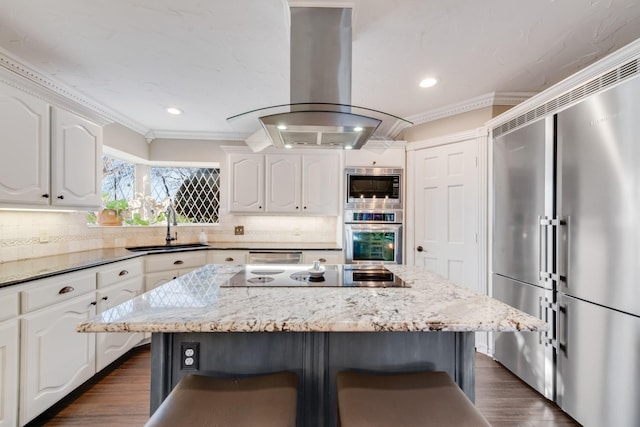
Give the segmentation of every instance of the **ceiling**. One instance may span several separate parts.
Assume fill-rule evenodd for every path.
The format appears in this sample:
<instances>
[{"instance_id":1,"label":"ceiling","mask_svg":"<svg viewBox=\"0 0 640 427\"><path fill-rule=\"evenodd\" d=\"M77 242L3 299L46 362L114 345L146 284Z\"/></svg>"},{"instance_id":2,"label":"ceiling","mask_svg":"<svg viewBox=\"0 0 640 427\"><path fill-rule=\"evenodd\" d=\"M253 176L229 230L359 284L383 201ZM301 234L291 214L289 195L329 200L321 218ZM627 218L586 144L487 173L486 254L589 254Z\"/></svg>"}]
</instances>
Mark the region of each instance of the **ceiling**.
<instances>
[{"instance_id":1,"label":"ceiling","mask_svg":"<svg viewBox=\"0 0 640 427\"><path fill-rule=\"evenodd\" d=\"M332 1L240 0L143 0L116 1L100 0L0 0L0 50L69 90L101 106L113 118L139 132L158 136L191 135L213 139L234 139L236 135L226 118L246 111L289 102L289 5L353 6L352 83L352 104L410 119L493 92L540 92L601 58L640 37L640 3L636 0L375 0ZM418 82L426 76L437 76L440 84L430 89L419 89ZM167 106L176 106L185 112L178 117L165 113Z\"/></svg>"}]
</instances>

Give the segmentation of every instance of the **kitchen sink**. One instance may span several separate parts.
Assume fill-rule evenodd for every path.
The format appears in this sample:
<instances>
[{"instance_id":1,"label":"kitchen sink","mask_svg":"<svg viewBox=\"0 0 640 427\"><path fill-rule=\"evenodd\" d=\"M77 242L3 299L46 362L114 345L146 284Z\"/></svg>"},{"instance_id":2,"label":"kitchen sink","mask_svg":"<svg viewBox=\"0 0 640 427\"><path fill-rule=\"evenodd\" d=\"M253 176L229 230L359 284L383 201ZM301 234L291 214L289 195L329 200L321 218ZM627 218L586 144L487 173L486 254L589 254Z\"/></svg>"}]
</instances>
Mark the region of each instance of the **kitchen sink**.
<instances>
[{"instance_id":1,"label":"kitchen sink","mask_svg":"<svg viewBox=\"0 0 640 427\"><path fill-rule=\"evenodd\" d=\"M161 245L142 246L132 247L126 247L127 250L134 252L157 252L161 251L165 252L168 251L185 249L198 248L205 248L209 246L206 244L192 243L190 244L183 244Z\"/></svg>"}]
</instances>

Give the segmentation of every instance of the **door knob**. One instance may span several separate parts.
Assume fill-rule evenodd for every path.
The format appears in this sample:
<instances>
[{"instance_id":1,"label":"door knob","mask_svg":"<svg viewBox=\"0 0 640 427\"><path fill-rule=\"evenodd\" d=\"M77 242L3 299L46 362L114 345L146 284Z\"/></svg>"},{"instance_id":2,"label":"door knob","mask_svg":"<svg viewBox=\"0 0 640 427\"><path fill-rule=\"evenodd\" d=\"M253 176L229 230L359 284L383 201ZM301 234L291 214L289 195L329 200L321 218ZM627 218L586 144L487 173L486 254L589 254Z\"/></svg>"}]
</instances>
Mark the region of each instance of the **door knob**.
<instances>
[{"instance_id":1,"label":"door knob","mask_svg":"<svg viewBox=\"0 0 640 427\"><path fill-rule=\"evenodd\" d=\"M424 250L425 249L421 246L418 246L417 249L418 252L423 252Z\"/></svg>"}]
</instances>

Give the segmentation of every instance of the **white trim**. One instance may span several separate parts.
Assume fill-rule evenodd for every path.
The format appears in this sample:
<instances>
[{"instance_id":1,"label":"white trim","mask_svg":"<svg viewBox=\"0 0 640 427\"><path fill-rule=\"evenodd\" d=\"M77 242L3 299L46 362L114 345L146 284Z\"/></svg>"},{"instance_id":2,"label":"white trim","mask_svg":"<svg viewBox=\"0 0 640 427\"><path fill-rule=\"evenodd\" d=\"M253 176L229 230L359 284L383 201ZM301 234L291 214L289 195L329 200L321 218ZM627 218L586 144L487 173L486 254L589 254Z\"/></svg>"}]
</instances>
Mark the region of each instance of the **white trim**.
<instances>
[{"instance_id":1,"label":"white trim","mask_svg":"<svg viewBox=\"0 0 640 427\"><path fill-rule=\"evenodd\" d=\"M416 150L454 143L477 138L486 134L487 132L486 128L482 127L453 134L422 140L407 144L407 151L411 151Z\"/></svg>"},{"instance_id":2,"label":"white trim","mask_svg":"<svg viewBox=\"0 0 640 427\"><path fill-rule=\"evenodd\" d=\"M114 122L118 122L139 133L144 134L147 130L144 126L117 112L107 108L92 99L62 83L55 80L30 65L18 60L4 49L0 47L0 81L39 98L51 104L71 111L103 126Z\"/></svg>"},{"instance_id":3,"label":"white trim","mask_svg":"<svg viewBox=\"0 0 640 427\"><path fill-rule=\"evenodd\" d=\"M488 107L495 105L519 105L536 94L533 92L506 92L502 93L496 92L492 92L454 104L407 117L406 120L413 122L416 125L433 121Z\"/></svg>"},{"instance_id":4,"label":"white trim","mask_svg":"<svg viewBox=\"0 0 640 427\"><path fill-rule=\"evenodd\" d=\"M143 134L149 143L156 139L176 139L199 140L233 141L245 141L238 133L232 132L195 131L184 131L162 130L150 130Z\"/></svg>"},{"instance_id":5,"label":"white trim","mask_svg":"<svg viewBox=\"0 0 640 427\"><path fill-rule=\"evenodd\" d=\"M586 68L574 74L500 115L487 122L486 126L493 129L546 103L570 91L576 87L583 85L589 81L602 75L609 71L618 67L631 60L635 59L640 56L640 38L639 38L602 59L590 65Z\"/></svg>"}]
</instances>

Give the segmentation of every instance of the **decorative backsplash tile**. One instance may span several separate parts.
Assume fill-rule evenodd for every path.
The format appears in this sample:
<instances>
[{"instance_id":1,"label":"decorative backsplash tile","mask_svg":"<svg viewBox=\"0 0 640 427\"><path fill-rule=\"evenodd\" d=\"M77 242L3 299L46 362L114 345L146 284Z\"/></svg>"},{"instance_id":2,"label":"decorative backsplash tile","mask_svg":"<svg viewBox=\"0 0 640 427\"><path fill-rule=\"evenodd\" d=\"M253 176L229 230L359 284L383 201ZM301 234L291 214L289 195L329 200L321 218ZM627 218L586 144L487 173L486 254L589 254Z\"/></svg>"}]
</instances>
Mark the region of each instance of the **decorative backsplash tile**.
<instances>
[{"instance_id":1,"label":"decorative backsplash tile","mask_svg":"<svg viewBox=\"0 0 640 427\"><path fill-rule=\"evenodd\" d=\"M166 234L166 226L136 227L95 227L86 225L87 214L83 212L62 212L8 211L0 210L0 263L95 249L145 245L163 244ZM210 242L271 242L294 243L335 243L339 237L338 227L341 223L337 217L251 216L230 216L221 216L220 224L209 226L182 226L172 227L172 233L178 232L178 243L187 243L198 242L200 230L204 229ZM244 225L244 235L234 235L234 225Z\"/></svg>"}]
</instances>

